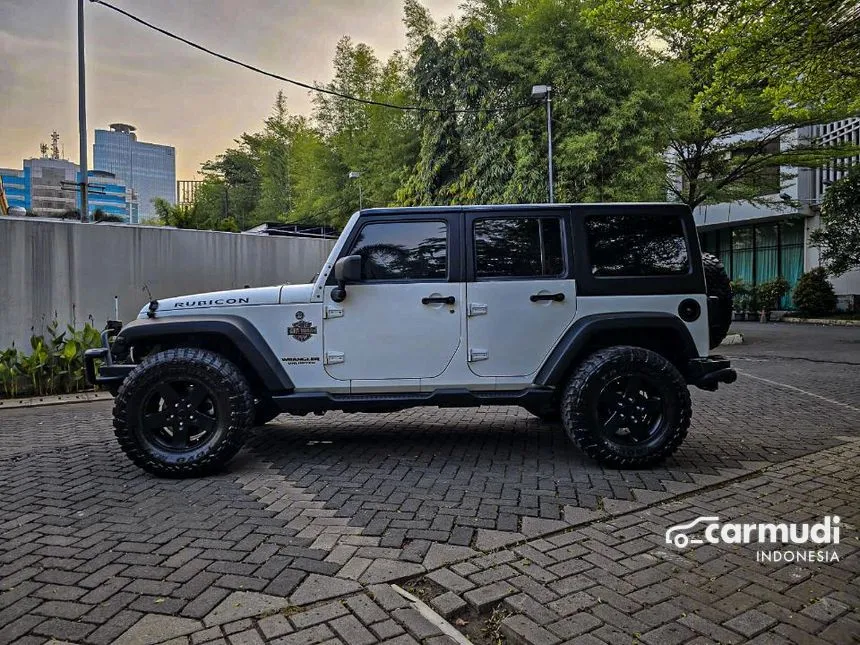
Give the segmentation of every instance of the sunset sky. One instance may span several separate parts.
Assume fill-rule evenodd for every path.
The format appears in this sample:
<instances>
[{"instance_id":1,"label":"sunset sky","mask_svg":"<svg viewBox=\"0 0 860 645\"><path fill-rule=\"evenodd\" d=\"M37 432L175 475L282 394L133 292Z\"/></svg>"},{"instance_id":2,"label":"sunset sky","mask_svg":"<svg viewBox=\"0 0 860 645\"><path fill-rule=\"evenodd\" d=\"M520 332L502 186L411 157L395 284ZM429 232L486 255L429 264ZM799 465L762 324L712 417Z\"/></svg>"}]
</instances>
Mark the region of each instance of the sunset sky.
<instances>
[{"instance_id":1,"label":"sunset sky","mask_svg":"<svg viewBox=\"0 0 860 645\"><path fill-rule=\"evenodd\" d=\"M137 125L139 140L172 145L177 149L177 179L193 179L201 163L221 152L243 132L257 130L270 111L277 90L284 89L292 113L308 113L310 104L307 92L217 60L137 24L103 6L86 3L86 28L89 152L91 164L93 130L117 121ZM279 74L307 82L330 80L335 44L343 34L371 45L382 59L406 43L399 0L111 0L115 4L147 20L218 51ZM78 162L76 35L76 0L0 0L0 167L21 168L23 158L39 156L39 142L50 142L50 132L56 128L67 159ZM459 0L424 0L438 21L455 11Z\"/></svg>"}]
</instances>

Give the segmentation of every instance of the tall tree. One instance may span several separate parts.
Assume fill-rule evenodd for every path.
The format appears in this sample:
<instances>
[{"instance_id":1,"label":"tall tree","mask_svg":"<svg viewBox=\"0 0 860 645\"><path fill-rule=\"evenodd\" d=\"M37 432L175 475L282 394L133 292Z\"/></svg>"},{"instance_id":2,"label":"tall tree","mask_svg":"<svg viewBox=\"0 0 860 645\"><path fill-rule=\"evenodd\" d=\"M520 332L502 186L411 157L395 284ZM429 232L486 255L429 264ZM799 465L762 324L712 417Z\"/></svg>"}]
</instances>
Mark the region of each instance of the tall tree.
<instances>
[{"instance_id":1,"label":"tall tree","mask_svg":"<svg viewBox=\"0 0 860 645\"><path fill-rule=\"evenodd\" d=\"M601 0L586 12L595 27L636 44L664 69L673 107L670 111L667 191L692 207L711 202L748 201L778 208L789 206L779 198L780 185L791 177L779 168L815 166L853 152L850 147L820 146L816 141L795 136L798 127L840 118L858 106L839 90L830 98L813 100L811 96L825 89L813 79L798 76L820 67L826 59L856 39L858 31L850 34L844 25L857 20L856 6L841 19L836 8L847 4L828 0L711 0ZM856 77L857 67L848 72L837 64L838 74ZM825 15L836 22L831 25L816 24ZM815 48L833 42L828 53ZM792 15L798 22L788 28ZM856 50L848 60L856 60Z\"/></svg>"}]
</instances>

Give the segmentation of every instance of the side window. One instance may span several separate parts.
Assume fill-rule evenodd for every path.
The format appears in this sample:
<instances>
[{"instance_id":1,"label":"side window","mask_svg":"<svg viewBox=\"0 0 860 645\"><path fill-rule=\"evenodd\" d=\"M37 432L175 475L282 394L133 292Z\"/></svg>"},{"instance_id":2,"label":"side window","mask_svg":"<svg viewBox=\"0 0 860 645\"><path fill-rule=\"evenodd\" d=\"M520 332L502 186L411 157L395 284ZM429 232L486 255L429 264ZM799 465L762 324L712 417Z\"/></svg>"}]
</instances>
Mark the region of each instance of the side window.
<instances>
[{"instance_id":1,"label":"side window","mask_svg":"<svg viewBox=\"0 0 860 645\"><path fill-rule=\"evenodd\" d=\"M475 276L479 278L519 277L524 278L558 276L564 273L564 262L561 221L558 217L529 218L501 217L475 220L473 228L475 256Z\"/></svg>"},{"instance_id":2,"label":"side window","mask_svg":"<svg viewBox=\"0 0 860 645\"><path fill-rule=\"evenodd\" d=\"M362 256L362 278L367 280L446 280L448 263L447 250L447 223L439 221L421 221L399 222L392 221L366 224L362 227L350 253Z\"/></svg>"},{"instance_id":3,"label":"side window","mask_svg":"<svg viewBox=\"0 0 860 645\"><path fill-rule=\"evenodd\" d=\"M690 269L689 254L681 219L673 216L625 214L621 215L597 215L586 217L585 226L592 274L597 277L622 277L656 276L687 274Z\"/></svg>"}]
</instances>

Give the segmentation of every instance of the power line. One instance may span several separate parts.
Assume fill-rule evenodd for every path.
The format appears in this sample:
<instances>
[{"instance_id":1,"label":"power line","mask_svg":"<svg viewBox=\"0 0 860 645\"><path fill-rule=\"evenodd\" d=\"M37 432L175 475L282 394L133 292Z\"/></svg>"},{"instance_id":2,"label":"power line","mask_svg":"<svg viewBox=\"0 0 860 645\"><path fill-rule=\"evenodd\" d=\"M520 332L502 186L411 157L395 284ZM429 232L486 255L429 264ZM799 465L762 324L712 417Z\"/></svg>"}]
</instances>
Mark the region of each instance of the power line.
<instances>
[{"instance_id":1,"label":"power line","mask_svg":"<svg viewBox=\"0 0 860 645\"><path fill-rule=\"evenodd\" d=\"M462 109L447 109L409 105L400 105L353 96L333 90L315 86L304 82L288 78L222 54L151 23L135 15L104 0L89 0L93 3L102 5L134 21L166 36L232 64L236 65L265 76L291 84L311 91L329 95L364 104L406 111L449 113L484 113L515 111L534 104L529 102L507 107L494 108Z\"/></svg>"}]
</instances>

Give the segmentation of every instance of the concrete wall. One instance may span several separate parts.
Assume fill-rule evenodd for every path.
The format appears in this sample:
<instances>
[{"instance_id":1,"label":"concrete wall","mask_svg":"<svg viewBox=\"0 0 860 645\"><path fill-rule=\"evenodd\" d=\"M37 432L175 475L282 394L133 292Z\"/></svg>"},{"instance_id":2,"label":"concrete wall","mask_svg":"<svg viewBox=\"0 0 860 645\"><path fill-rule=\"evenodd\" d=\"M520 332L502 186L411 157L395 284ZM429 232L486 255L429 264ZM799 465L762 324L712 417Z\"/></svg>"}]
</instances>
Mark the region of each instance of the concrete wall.
<instances>
[{"instance_id":1,"label":"concrete wall","mask_svg":"<svg viewBox=\"0 0 860 645\"><path fill-rule=\"evenodd\" d=\"M334 241L171 229L153 227L69 222L27 218L0 217L0 351L15 342L19 347L28 347L31 328L39 332L55 315L63 323L76 319L80 325L91 315L100 330L108 318L114 318L114 296L120 296L120 319L127 322L135 317L148 298L143 286L147 284L154 298L160 298L241 287L310 282L327 256Z\"/></svg>"}]
</instances>

